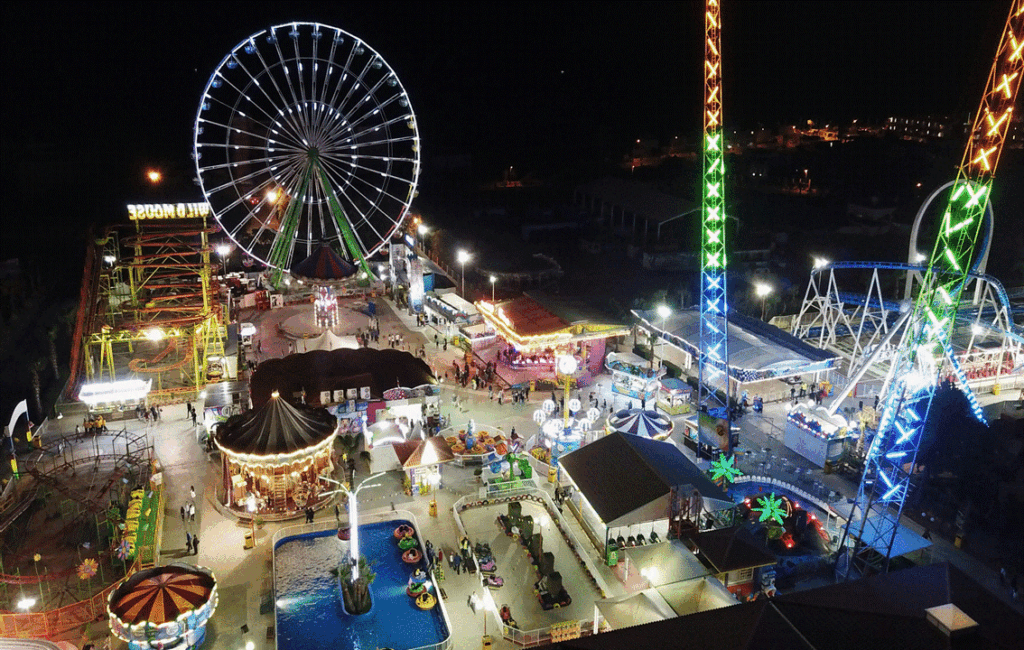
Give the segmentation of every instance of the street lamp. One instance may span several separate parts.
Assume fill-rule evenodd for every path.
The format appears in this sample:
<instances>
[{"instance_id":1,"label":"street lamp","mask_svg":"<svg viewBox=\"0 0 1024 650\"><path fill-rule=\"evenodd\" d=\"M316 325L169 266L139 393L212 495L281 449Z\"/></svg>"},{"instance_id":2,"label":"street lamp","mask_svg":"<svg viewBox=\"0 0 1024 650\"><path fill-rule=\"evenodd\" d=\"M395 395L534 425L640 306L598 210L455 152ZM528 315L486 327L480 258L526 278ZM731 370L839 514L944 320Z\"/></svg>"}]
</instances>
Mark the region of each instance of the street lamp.
<instances>
[{"instance_id":1,"label":"street lamp","mask_svg":"<svg viewBox=\"0 0 1024 650\"><path fill-rule=\"evenodd\" d=\"M756 294L761 300L761 319L765 320L765 299L772 291L772 287L765 283L759 282L755 284L755 290Z\"/></svg>"},{"instance_id":2,"label":"street lamp","mask_svg":"<svg viewBox=\"0 0 1024 650\"><path fill-rule=\"evenodd\" d=\"M823 268L829 265L831 261L826 258L817 256L813 256L813 269L818 270Z\"/></svg>"},{"instance_id":3,"label":"street lamp","mask_svg":"<svg viewBox=\"0 0 1024 650\"><path fill-rule=\"evenodd\" d=\"M492 303L494 303L495 299L495 285L497 278L495 275L490 275L489 279L492 287Z\"/></svg>"},{"instance_id":4,"label":"street lamp","mask_svg":"<svg viewBox=\"0 0 1024 650\"><path fill-rule=\"evenodd\" d=\"M465 265L472 257L470 253L461 249L457 253L457 261L461 267L461 292L463 299L465 296L465 291L464 282L465 278L464 273Z\"/></svg>"},{"instance_id":5,"label":"street lamp","mask_svg":"<svg viewBox=\"0 0 1024 650\"><path fill-rule=\"evenodd\" d=\"M162 174L159 170L153 169L149 169L146 174L147 179L153 184L159 184L162 179Z\"/></svg>"},{"instance_id":6,"label":"street lamp","mask_svg":"<svg viewBox=\"0 0 1024 650\"><path fill-rule=\"evenodd\" d=\"M663 331L667 317L671 315L672 311L667 305L660 305L655 309L661 321L661 327ZM654 363L656 361L655 346L652 342L651 350L652 358L652 365L658 365Z\"/></svg>"},{"instance_id":7,"label":"street lamp","mask_svg":"<svg viewBox=\"0 0 1024 650\"><path fill-rule=\"evenodd\" d=\"M217 245L216 252L221 256L222 260L222 275L226 275L226 257L230 254L232 249L231 246L225 243Z\"/></svg>"},{"instance_id":8,"label":"street lamp","mask_svg":"<svg viewBox=\"0 0 1024 650\"><path fill-rule=\"evenodd\" d=\"M429 231L429 227L422 223L417 225L417 232L421 237L426 235Z\"/></svg>"},{"instance_id":9,"label":"street lamp","mask_svg":"<svg viewBox=\"0 0 1024 650\"><path fill-rule=\"evenodd\" d=\"M378 485L380 483L367 483L372 479L382 476L385 472L379 472L364 478L355 489L351 490L343 484L339 484L339 491L343 492L348 496L350 539L350 557L352 561L352 582L354 583L358 579L359 563L358 527L357 512L357 496L360 491L366 488ZM335 492L328 492L322 496L327 496Z\"/></svg>"}]
</instances>

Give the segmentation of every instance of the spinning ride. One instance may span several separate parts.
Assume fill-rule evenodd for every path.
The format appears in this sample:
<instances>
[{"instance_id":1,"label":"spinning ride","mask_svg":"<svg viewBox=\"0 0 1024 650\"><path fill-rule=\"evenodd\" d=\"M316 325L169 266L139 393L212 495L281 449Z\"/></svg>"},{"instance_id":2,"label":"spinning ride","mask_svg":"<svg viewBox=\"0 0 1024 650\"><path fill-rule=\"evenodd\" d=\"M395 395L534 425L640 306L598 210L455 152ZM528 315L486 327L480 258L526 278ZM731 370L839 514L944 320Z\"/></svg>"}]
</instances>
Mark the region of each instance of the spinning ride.
<instances>
[{"instance_id":1,"label":"spinning ride","mask_svg":"<svg viewBox=\"0 0 1024 650\"><path fill-rule=\"evenodd\" d=\"M253 257L282 272L309 255L319 243L326 242L343 253L369 276L373 275L365 259L382 248L401 223L416 192L420 166L419 138L416 121L408 96L394 71L377 52L353 35L325 24L296 22L272 27L242 40L218 65L204 89L194 125L194 156L200 184L213 213L227 235Z\"/></svg>"}]
</instances>

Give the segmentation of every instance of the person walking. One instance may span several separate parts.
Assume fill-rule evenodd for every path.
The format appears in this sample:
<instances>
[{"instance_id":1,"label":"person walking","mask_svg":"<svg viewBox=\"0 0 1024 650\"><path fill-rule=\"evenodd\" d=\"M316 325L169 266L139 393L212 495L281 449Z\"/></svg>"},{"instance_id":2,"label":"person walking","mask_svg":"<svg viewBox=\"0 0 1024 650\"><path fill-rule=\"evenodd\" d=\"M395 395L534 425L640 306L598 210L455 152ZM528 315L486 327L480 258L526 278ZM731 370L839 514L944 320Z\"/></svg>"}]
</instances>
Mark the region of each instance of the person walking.
<instances>
[{"instance_id":1,"label":"person walking","mask_svg":"<svg viewBox=\"0 0 1024 650\"><path fill-rule=\"evenodd\" d=\"M193 502L194 502L196 496L196 492L194 486L190 486L190 495Z\"/></svg>"},{"instance_id":2,"label":"person walking","mask_svg":"<svg viewBox=\"0 0 1024 650\"><path fill-rule=\"evenodd\" d=\"M453 555L452 560L453 569L455 574L457 575L461 573L462 564L462 560L461 556L457 555Z\"/></svg>"},{"instance_id":3,"label":"person walking","mask_svg":"<svg viewBox=\"0 0 1024 650\"><path fill-rule=\"evenodd\" d=\"M498 404L500 407L503 403L504 399L504 389L499 390L498 400Z\"/></svg>"},{"instance_id":4,"label":"person walking","mask_svg":"<svg viewBox=\"0 0 1024 650\"><path fill-rule=\"evenodd\" d=\"M192 546L192 536L190 532L186 531L186 546L189 553L191 552Z\"/></svg>"},{"instance_id":5,"label":"person walking","mask_svg":"<svg viewBox=\"0 0 1024 650\"><path fill-rule=\"evenodd\" d=\"M334 506L334 512L336 520L336 521L340 523L340 513L341 515L339 503L338 505L337 502Z\"/></svg>"},{"instance_id":6,"label":"person walking","mask_svg":"<svg viewBox=\"0 0 1024 650\"><path fill-rule=\"evenodd\" d=\"M185 505L182 505L180 509L180 513L182 521L185 522L186 520L186 510Z\"/></svg>"},{"instance_id":7,"label":"person walking","mask_svg":"<svg viewBox=\"0 0 1024 650\"><path fill-rule=\"evenodd\" d=\"M199 541L198 534L194 534L192 540L193 555L198 555Z\"/></svg>"},{"instance_id":8,"label":"person walking","mask_svg":"<svg viewBox=\"0 0 1024 650\"><path fill-rule=\"evenodd\" d=\"M193 522L195 521L195 517L196 511L195 507L194 502L189 505L189 513L190 521Z\"/></svg>"}]
</instances>

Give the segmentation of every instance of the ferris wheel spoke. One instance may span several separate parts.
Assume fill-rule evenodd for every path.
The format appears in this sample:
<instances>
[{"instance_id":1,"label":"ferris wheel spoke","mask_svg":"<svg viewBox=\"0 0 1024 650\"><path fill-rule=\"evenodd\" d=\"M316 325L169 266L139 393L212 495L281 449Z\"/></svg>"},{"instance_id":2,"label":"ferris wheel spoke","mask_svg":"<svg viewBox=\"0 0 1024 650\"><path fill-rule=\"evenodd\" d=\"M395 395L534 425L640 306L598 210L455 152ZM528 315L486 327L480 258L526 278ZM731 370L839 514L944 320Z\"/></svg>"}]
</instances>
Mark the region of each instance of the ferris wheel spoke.
<instances>
[{"instance_id":1,"label":"ferris wheel spoke","mask_svg":"<svg viewBox=\"0 0 1024 650\"><path fill-rule=\"evenodd\" d=\"M299 104L301 113L301 104L299 99L295 92L294 85L292 81L291 75L280 46L280 39L275 36L273 43L274 49L278 56L285 79L287 83L288 89L294 104ZM308 131L304 129L303 136L307 142L309 137ZM308 124L303 124L302 127L308 127Z\"/></svg>"},{"instance_id":2,"label":"ferris wheel spoke","mask_svg":"<svg viewBox=\"0 0 1024 650\"><path fill-rule=\"evenodd\" d=\"M277 120L276 116L267 111L265 107L261 103L256 101L248 95L247 90L241 88L231 80L218 71L218 73L223 83L228 85L237 92L240 98L245 98L253 107L264 115L269 122L266 124L258 122L269 130L269 125L273 125ZM234 113L237 109L237 101L235 106L230 106L218 98L211 98ZM249 85L255 85L262 92L264 96L267 96L258 82L249 75ZM268 96L267 98L275 109L276 107ZM255 119L255 116L245 116L251 119ZM246 69L246 75L250 73ZM238 65L242 68L242 63Z\"/></svg>"},{"instance_id":3,"label":"ferris wheel spoke","mask_svg":"<svg viewBox=\"0 0 1024 650\"><path fill-rule=\"evenodd\" d=\"M385 212L379 205L379 200L375 201L365 194L352 183L346 183L346 185L354 194L358 195L361 199L386 218L393 224L397 226L398 222ZM362 219L359 224L365 223L379 237L383 238L380 233L373 225L371 221L367 219L365 214L360 211L354 201L342 190L341 192L353 207L357 213L362 214ZM391 196L380 188L371 185L378 193L378 200L381 195ZM353 224L355 230L357 224Z\"/></svg>"},{"instance_id":4,"label":"ferris wheel spoke","mask_svg":"<svg viewBox=\"0 0 1024 650\"><path fill-rule=\"evenodd\" d=\"M353 140L375 132L382 128L387 128L400 122L404 122L410 119L408 115L399 115L391 118L381 123L372 127L368 127L358 132L353 130L352 132L336 142L337 145L343 145L347 144ZM348 124L347 127L351 129L361 123L367 116L363 116L357 120Z\"/></svg>"},{"instance_id":5,"label":"ferris wheel spoke","mask_svg":"<svg viewBox=\"0 0 1024 650\"><path fill-rule=\"evenodd\" d=\"M204 171L213 171L230 168L236 168L242 166L247 166L262 163L277 162L288 157L283 154L280 156L266 156L259 158L253 158L242 160L235 162L227 162L210 165L203 167ZM265 170L265 166L261 168Z\"/></svg>"},{"instance_id":6,"label":"ferris wheel spoke","mask_svg":"<svg viewBox=\"0 0 1024 650\"><path fill-rule=\"evenodd\" d=\"M271 73L272 66L268 64L262 52L259 48L254 46L253 51L262 66L266 72L281 102L279 106L265 91L265 94L274 107L278 109L278 114L282 124L288 124L294 131L293 136L298 144L301 144L303 139L301 125L293 120L294 114L290 109L288 98L286 97L279 84L275 75ZM276 34L273 38L276 44Z\"/></svg>"},{"instance_id":7,"label":"ferris wheel spoke","mask_svg":"<svg viewBox=\"0 0 1024 650\"><path fill-rule=\"evenodd\" d=\"M201 118L197 120L203 124L207 124L219 127L225 131L229 137L232 132L243 134L253 138L259 141L266 141L266 136L244 129L232 126L206 118ZM223 146L227 148L234 146L226 142ZM200 143L205 147L207 143Z\"/></svg>"},{"instance_id":8,"label":"ferris wheel spoke","mask_svg":"<svg viewBox=\"0 0 1024 650\"><path fill-rule=\"evenodd\" d=\"M361 222L354 222L346 213L345 217L349 223L349 226L363 252L369 252L358 232L358 228L361 223L367 222L365 216L344 190L345 185L351 188L356 194L360 193L350 183L340 182L336 179L332 177L326 165L321 165L320 168L326 177L331 180L330 186L329 190L338 201L340 206L342 196L353 209L353 213L362 216ZM385 241L371 224L370 225L371 229L376 233L381 241Z\"/></svg>"},{"instance_id":9,"label":"ferris wheel spoke","mask_svg":"<svg viewBox=\"0 0 1024 650\"><path fill-rule=\"evenodd\" d=\"M287 101L283 94L278 87L273 74L270 73L270 69L266 64L259 49L256 45L254 40L251 36L248 41L252 51L256 56L270 80L276 91L281 102L280 104L272 98L263 85L259 83L258 77L252 73L241 59L237 56L237 52L232 52L232 57L240 69L248 76L250 83L256 86L267 100L272 108L277 111L277 116L268 113L268 118L275 124L278 120L278 116L283 115L287 106ZM301 137L296 137L296 142L301 144ZM250 98L250 102L256 103ZM290 125L294 129L294 125Z\"/></svg>"},{"instance_id":10,"label":"ferris wheel spoke","mask_svg":"<svg viewBox=\"0 0 1024 650\"><path fill-rule=\"evenodd\" d=\"M322 154L340 162L349 162L344 159L361 159L378 160L388 162L396 162L415 163L415 158L411 158L398 156L389 156L353 153L349 149L348 151L330 152L332 153ZM387 144L387 141L383 141L376 144ZM359 146L370 146L367 144L362 144Z\"/></svg>"},{"instance_id":11,"label":"ferris wheel spoke","mask_svg":"<svg viewBox=\"0 0 1024 650\"><path fill-rule=\"evenodd\" d=\"M351 109L347 105L353 93L357 88L366 87L363 79L366 73L371 68L372 59L366 62L361 70L349 86L345 96L338 105L340 111L345 114L349 113ZM357 107L361 100L351 108Z\"/></svg>"},{"instance_id":12,"label":"ferris wheel spoke","mask_svg":"<svg viewBox=\"0 0 1024 650\"><path fill-rule=\"evenodd\" d=\"M281 185L284 187L283 198L280 194L274 204L280 205L277 201L289 201L291 194L297 186L300 179L297 173L284 180L286 181ZM260 221L260 227L253 239L254 242L258 241L264 232L266 232L273 216L273 209L268 217ZM290 181L293 185L287 185Z\"/></svg>"},{"instance_id":13,"label":"ferris wheel spoke","mask_svg":"<svg viewBox=\"0 0 1024 650\"><path fill-rule=\"evenodd\" d=\"M361 165L353 161L340 161L340 164L345 164L355 168L360 169L383 178L393 179L395 181L400 184L413 184L412 180L404 178L394 174L363 165ZM372 184L358 176L355 176L365 183L372 186Z\"/></svg>"}]
</instances>

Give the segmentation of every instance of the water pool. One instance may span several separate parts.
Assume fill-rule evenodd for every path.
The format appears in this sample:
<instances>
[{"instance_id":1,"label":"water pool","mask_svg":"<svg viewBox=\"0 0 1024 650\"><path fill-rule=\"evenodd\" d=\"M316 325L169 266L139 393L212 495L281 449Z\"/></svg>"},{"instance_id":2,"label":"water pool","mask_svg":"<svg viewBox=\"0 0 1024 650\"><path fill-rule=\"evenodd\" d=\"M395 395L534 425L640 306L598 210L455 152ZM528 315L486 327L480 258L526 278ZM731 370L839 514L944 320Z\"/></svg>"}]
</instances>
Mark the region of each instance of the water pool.
<instances>
[{"instance_id":1,"label":"water pool","mask_svg":"<svg viewBox=\"0 0 1024 650\"><path fill-rule=\"evenodd\" d=\"M405 591L411 570L401 559L401 552L393 538L394 528L408 521L397 520L359 525L361 553L372 562L376 577L371 586L373 608L370 613L355 618L343 612L336 578L330 571L338 565L347 542L338 541L334 530L291 536L278 541L275 551L278 649L283 650L374 650L380 646L406 650L444 641L450 635L439 606L425 611L418 609Z\"/></svg>"}]
</instances>

